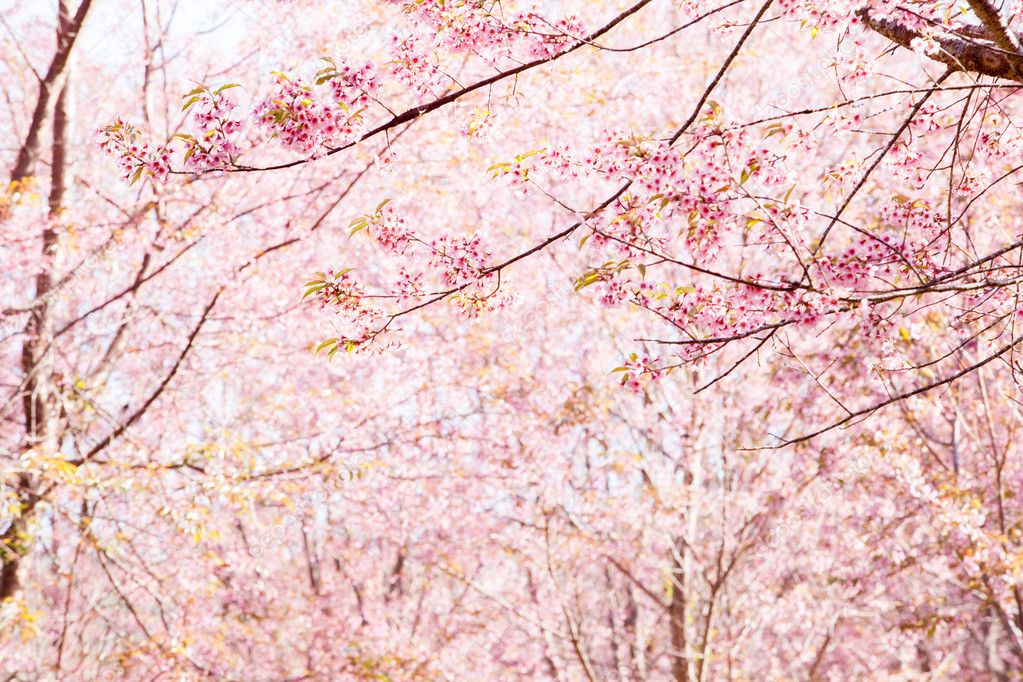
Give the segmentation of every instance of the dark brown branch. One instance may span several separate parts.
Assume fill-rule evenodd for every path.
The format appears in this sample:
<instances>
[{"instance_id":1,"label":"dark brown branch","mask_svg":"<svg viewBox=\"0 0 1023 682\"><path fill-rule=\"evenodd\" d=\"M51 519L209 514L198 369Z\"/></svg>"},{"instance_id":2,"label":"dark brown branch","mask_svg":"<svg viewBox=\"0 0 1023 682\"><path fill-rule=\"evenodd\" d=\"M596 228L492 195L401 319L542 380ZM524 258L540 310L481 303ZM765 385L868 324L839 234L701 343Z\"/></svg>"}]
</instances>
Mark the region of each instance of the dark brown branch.
<instances>
[{"instance_id":1,"label":"dark brown branch","mask_svg":"<svg viewBox=\"0 0 1023 682\"><path fill-rule=\"evenodd\" d=\"M1023 83L1023 55L1004 50L996 45L942 37L936 37L940 50L929 57L947 66L952 71L966 71ZM913 40L922 37L919 33L892 19L872 17L868 10L861 10L859 16L867 27L903 47L909 49Z\"/></svg>"},{"instance_id":2,"label":"dark brown branch","mask_svg":"<svg viewBox=\"0 0 1023 682\"><path fill-rule=\"evenodd\" d=\"M1013 53L1019 54L1021 46L1019 38L1011 31L1005 23L1001 13L989 0L968 0L971 9L991 35L994 43L1004 50Z\"/></svg>"}]
</instances>

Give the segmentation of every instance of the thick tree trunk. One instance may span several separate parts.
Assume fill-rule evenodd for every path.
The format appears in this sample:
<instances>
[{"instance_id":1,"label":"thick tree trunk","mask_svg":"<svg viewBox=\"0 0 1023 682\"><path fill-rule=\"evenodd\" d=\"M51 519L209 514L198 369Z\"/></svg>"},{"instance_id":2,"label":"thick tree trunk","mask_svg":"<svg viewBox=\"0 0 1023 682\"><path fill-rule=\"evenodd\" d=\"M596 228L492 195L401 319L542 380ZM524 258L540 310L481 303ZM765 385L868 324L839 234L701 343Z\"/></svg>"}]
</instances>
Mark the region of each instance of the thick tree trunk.
<instances>
[{"instance_id":1,"label":"thick tree trunk","mask_svg":"<svg viewBox=\"0 0 1023 682\"><path fill-rule=\"evenodd\" d=\"M987 23L974 37L962 39L941 33L935 40L941 49L929 57L947 66L950 71L965 71L1023 83L1023 54L1014 48L1006 49L1000 45L1019 45L1019 38L982 7L990 4L983 2L970 2L976 11L981 7L978 16ZM867 9L859 11L859 16L869 28L890 40L908 49L912 49L912 40L921 37L920 33L899 21L883 17L874 17Z\"/></svg>"}]
</instances>

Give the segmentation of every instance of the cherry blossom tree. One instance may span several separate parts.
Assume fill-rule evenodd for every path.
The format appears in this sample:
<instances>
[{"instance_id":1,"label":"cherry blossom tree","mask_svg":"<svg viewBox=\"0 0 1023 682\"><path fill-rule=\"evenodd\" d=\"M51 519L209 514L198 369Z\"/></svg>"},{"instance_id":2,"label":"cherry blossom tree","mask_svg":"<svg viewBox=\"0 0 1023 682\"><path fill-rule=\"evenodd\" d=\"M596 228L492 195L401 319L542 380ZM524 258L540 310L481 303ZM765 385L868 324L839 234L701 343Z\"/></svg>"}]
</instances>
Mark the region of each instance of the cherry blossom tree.
<instances>
[{"instance_id":1,"label":"cherry blossom tree","mask_svg":"<svg viewBox=\"0 0 1023 682\"><path fill-rule=\"evenodd\" d=\"M0 667L9 679L456 680L1009 679L1023 667L1023 525L1017 349L1022 242L1015 230L1021 138L1014 109L1023 74L1019 3L801 0L399 1L60 0L45 8L8 3L3 20L7 185L1 204L0 351L3 356Z\"/></svg>"}]
</instances>

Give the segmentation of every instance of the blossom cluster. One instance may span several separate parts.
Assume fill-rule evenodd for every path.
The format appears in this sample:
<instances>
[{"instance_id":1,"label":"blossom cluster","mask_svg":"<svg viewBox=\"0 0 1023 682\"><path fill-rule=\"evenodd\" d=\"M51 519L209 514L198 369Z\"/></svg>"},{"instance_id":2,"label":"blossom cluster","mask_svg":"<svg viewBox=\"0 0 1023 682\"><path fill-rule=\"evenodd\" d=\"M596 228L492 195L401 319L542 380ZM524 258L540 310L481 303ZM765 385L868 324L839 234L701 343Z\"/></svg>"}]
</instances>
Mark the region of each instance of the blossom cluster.
<instances>
[{"instance_id":1,"label":"blossom cluster","mask_svg":"<svg viewBox=\"0 0 1023 682\"><path fill-rule=\"evenodd\" d=\"M370 65L355 69L344 63L339 64L331 60L326 67L317 74L314 83L308 83L299 76L293 79L283 74L277 74L276 89L255 107L253 114L257 124L279 140L285 148L311 158L322 156L332 148L356 141L365 129L364 110L377 86L376 77Z\"/></svg>"},{"instance_id":2,"label":"blossom cluster","mask_svg":"<svg viewBox=\"0 0 1023 682\"><path fill-rule=\"evenodd\" d=\"M531 38L528 47L533 57L548 59L554 57L578 42L585 37L585 29L577 16L571 16L560 19L553 23L536 13L527 13L521 17L517 23Z\"/></svg>"},{"instance_id":3,"label":"blossom cluster","mask_svg":"<svg viewBox=\"0 0 1023 682\"><path fill-rule=\"evenodd\" d=\"M99 147L114 157L121 172L122 179L133 184L144 178L150 178L156 182L164 182L171 169L171 153L166 146L150 147L149 143L141 139L141 132L126 121L120 119L99 131Z\"/></svg>"},{"instance_id":4,"label":"blossom cluster","mask_svg":"<svg viewBox=\"0 0 1023 682\"><path fill-rule=\"evenodd\" d=\"M342 350L348 353L362 353L379 351L388 345L381 339L386 326L381 322L383 315L379 309L370 304L371 299L363 287L356 279L349 268L343 270L318 273L315 279L306 282L304 298L313 296L320 306L331 309L342 317L346 325L346 331L343 335L331 338L320 344L317 350L326 350L331 356Z\"/></svg>"},{"instance_id":5,"label":"blossom cluster","mask_svg":"<svg viewBox=\"0 0 1023 682\"><path fill-rule=\"evenodd\" d=\"M388 315L369 302L374 299L390 300L400 306L417 305L432 297L447 298L469 319L503 306L508 302L507 296L501 295L498 274L491 264L492 255L479 234L467 235L442 234L427 240L417 234L388 200L384 200L370 213L352 220L349 233L352 238L363 232L400 264L393 272L382 291L371 294L356 280L350 270L319 275L307 284L306 296L314 296L319 303L339 314L347 325L358 330L356 334L330 342L353 352L380 347L380 336L388 326ZM400 314L400 309L394 309L389 315Z\"/></svg>"},{"instance_id":6,"label":"blossom cluster","mask_svg":"<svg viewBox=\"0 0 1023 682\"><path fill-rule=\"evenodd\" d=\"M240 150L233 137L243 128L242 121L232 116L232 112L236 107L236 103L224 92L238 85L228 84L214 90L204 87L197 88L186 95L185 109L194 109L192 119L197 129L197 135L183 134L177 136L189 145L183 158L185 169L194 172L225 169L232 165Z\"/></svg>"},{"instance_id":7,"label":"blossom cluster","mask_svg":"<svg viewBox=\"0 0 1023 682\"><path fill-rule=\"evenodd\" d=\"M471 236L461 237L441 236L430 243L432 254L430 265L442 273L442 280L445 285L452 287L460 287L492 276L487 267L491 256L483 245L481 237L477 234Z\"/></svg>"},{"instance_id":8,"label":"blossom cluster","mask_svg":"<svg viewBox=\"0 0 1023 682\"><path fill-rule=\"evenodd\" d=\"M658 380L665 374L665 370L655 367L655 360L647 356L642 356L632 353L623 364L612 372L621 374L621 385L634 392L640 392L649 384Z\"/></svg>"}]
</instances>

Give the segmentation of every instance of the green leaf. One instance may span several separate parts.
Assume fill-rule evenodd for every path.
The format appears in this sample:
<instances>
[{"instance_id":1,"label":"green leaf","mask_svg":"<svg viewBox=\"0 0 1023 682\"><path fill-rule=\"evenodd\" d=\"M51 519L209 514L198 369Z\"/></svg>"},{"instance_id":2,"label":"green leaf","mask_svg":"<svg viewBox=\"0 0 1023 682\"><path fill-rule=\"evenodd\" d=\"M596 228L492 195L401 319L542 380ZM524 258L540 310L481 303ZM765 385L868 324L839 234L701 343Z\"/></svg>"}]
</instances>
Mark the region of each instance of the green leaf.
<instances>
[{"instance_id":1,"label":"green leaf","mask_svg":"<svg viewBox=\"0 0 1023 682\"><path fill-rule=\"evenodd\" d=\"M320 343L316 348L316 352L319 352L331 345L336 345L339 339L337 337L333 337L326 340Z\"/></svg>"},{"instance_id":2,"label":"green leaf","mask_svg":"<svg viewBox=\"0 0 1023 682\"><path fill-rule=\"evenodd\" d=\"M302 300L304 300L311 295L316 293L324 289L327 285L327 283L321 283L308 288L303 296Z\"/></svg>"},{"instance_id":3,"label":"green leaf","mask_svg":"<svg viewBox=\"0 0 1023 682\"><path fill-rule=\"evenodd\" d=\"M575 291L579 291L593 284L601 279L601 273L598 271L594 271L577 279L575 286Z\"/></svg>"}]
</instances>

